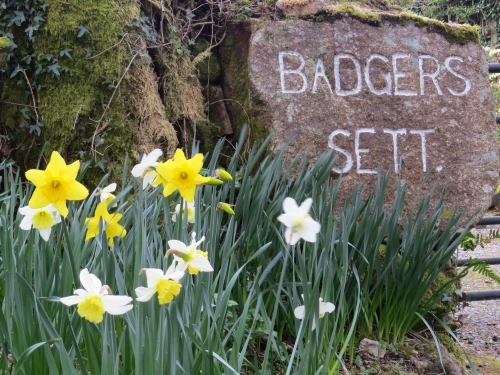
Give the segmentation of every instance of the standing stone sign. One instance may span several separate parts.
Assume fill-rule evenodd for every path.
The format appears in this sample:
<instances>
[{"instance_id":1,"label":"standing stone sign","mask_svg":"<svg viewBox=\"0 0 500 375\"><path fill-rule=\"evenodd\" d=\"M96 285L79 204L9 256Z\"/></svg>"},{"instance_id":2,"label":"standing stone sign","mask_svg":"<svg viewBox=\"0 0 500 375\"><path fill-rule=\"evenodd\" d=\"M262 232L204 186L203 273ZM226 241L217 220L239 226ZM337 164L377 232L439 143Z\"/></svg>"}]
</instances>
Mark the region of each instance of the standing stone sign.
<instances>
[{"instance_id":1,"label":"standing stone sign","mask_svg":"<svg viewBox=\"0 0 500 375\"><path fill-rule=\"evenodd\" d=\"M384 171L392 170L391 186L395 186L399 174L408 184L409 200L417 193L424 176L433 170L430 182L437 181L448 189L444 208L472 211L480 207L484 210L488 207L498 182L498 162L493 97L489 85L487 64L484 51L478 43L454 44L443 35L409 21L402 24L382 21L377 27L347 16L332 22L317 22L298 20L256 22L247 27L248 46L242 52L247 60L251 95L260 105L255 115L262 120L273 134L273 141L279 148L297 128L299 133L288 150L290 157L308 152L313 161L325 151L334 150L338 161L332 172L343 175L341 198L350 195L353 185L362 183L368 191L376 185L378 166Z\"/></svg>"}]
</instances>

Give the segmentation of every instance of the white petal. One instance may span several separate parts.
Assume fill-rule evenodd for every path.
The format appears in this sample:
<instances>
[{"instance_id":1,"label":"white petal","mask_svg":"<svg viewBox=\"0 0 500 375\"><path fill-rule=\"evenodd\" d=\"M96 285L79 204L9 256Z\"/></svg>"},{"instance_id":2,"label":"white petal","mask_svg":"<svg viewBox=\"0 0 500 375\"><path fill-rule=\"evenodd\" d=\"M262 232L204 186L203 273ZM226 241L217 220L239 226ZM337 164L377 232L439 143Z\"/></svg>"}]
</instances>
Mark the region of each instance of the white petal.
<instances>
[{"instance_id":1,"label":"white petal","mask_svg":"<svg viewBox=\"0 0 500 375\"><path fill-rule=\"evenodd\" d=\"M75 291L74 289L74 294L82 297L85 297L89 294L86 290L82 289L76 289Z\"/></svg>"},{"instance_id":2,"label":"white petal","mask_svg":"<svg viewBox=\"0 0 500 375\"><path fill-rule=\"evenodd\" d=\"M32 223L33 216L31 215L27 216L25 216L22 220L20 224L20 228L24 230L29 230L32 228L33 222Z\"/></svg>"},{"instance_id":3,"label":"white petal","mask_svg":"<svg viewBox=\"0 0 500 375\"><path fill-rule=\"evenodd\" d=\"M163 275L163 270L159 269L155 269L149 268L151 269L146 269L147 286L150 287L156 288L157 283L162 279Z\"/></svg>"},{"instance_id":4,"label":"white petal","mask_svg":"<svg viewBox=\"0 0 500 375\"><path fill-rule=\"evenodd\" d=\"M284 224L287 227L291 227L294 225L294 221L295 221L292 215L288 214L280 214L282 215L278 216L277 220Z\"/></svg>"},{"instance_id":5,"label":"white petal","mask_svg":"<svg viewBox=\"0 0 500 375\"><path fill-rule=\"evenodd\" d=\"M83 287L91 294L99 294L100 289L102 285L99 279L94 275L89 273L88 269L84 268L80 273L80 280Z\"/></svg>"},{"instance_id":6,"label":"white petal","mask_svg":"<svg viewBox=\"0 0 500 375\"><path fill-rule=\"evenodd\" d=\"M297 233L298 237L303 239L308 242L316 242L316 233L315 233L303 228L299 231Z\"/></svg>"},{"instance_id":7,"label":"white petal","mask_svg":"<svg viewBox=\"0 0 500 375\"><path fill-rule=\"evenodd\" d=\"M289 236L287 236L286 241L288 243L291 245L295 245L301 238L300 234L297 232L292 232L291 236L291 240Z\"/></svg>"},{"instance_id":8,"label":"white petal","mask_svg":"<svg viewBox=\"0 0 500 375\"><path fill-rule=\"evenodd\" d=\"M156 288L137 287L135 290L137 296L136 300L140 302L145 302L151 299L156 292Z\"/></svg>"},{"instance_id":9,"label":"white petal","mask_svg":"<svg viewBox=\"0 0 500 375\"><path fill-rule=\"evenodd\" d=\"M71 306L79 303L83 301L84 297L75 295L73 296L71 296L60 298L60 302L68 306Z\"/></svg>"},{"instance_id":10,"label":"white petal","mask_svg":"<svg viewBox=\"0 0 500 375\"><path fill-rule=\"evenodd\" d=\"M311 207L313 201L312 198L308 198L300 205L299 210L301 215L307 215Z\"/></svg>"},{"instance_id":11,"label":"white petal","mask_svg":"<svg viewBox=\"0 0 500 375\"><path fill-rule=\"evenodd\" d=\"M206 272L212 272L213 270L212 266L211 265L208 260L201 255L197 254L192 261L188 262L190 266L198 269L201 271Z\"/></svg>"},{"instance_id":12,"label":"white petal","mask_svg":"<svg viewBox=\"0 0 500 375\"><path fill-rule=\"evenodd\" d=\"M54 215L54 225L60 223L61 221L61 215L56 211Z\"/></svg>"},{"instance_id":13,"label":"white petal","mask_svg":"<svg viewBox=\"0 0 500 375\"><path fill-rule=\"evenodd\" d=\"M306 306L302 305L297 307L294 309L294 314L297 319L303 319L305 316L305 307Z\"/></svg>"},{"instance_id":14,"label":"white petal","mask_svg":"<svg viewBox=\"0 0 500 375\"><path fill-rule=\"evenodd\" d=\"M24 207L19 208L19 212L23 215L33 215L38 211L28 206L24 206Z\"/></svg>"},{"instance_id":15,"label":"white petal","mask_svg":"<svg viewBox=\"0 0 500 375\"><path fill-rule=\"evenodd\" d=\"M178 214L180 213L180 204L177 204L175 207L175 213Z\"/></svg>"},{"instance_id":16,"label":"white petal","mask_svg":"<svg viewBox=\"0 0 500 375\"><path fill-rule=\"evenodd\" d=\"M164 155L163 154L162 150L158 149L155 149L149 153L143 160L146 159L147 161L156 162L160 156Z\"/></svg>"},{"instance_id":17,"label":"white petal","mask_svg":"<svg viewBox=\"0 0 500 375\"><path fill-rule=\"evenodd\" d=\"M288 197L284 199L283 204L283 211L286 213L291 214L295 213L298 209L298 207L296 201L292 198Z\"/></svg>"},{"instance_id":18,"label":"white petal","mask_svg":"<svg viewBox=\"0 0 500 375\"><path fill-rule=\"evenodd\" d=\"M102 189L103 192L110 193L115 191L117 186L116 182L111 184Z\"/></svg>"},{"instance_id":19,"label":"white petal","mask_svg":"<svg viewBox=\"0 0 500 375\"><path fill-rule=\"evenodd\" d=\"M144 176L143 180L143 184L142 186L143 190L147 188L150 184L151 185L155 178L153 178L149 176Z\"/></svg>"},{"instance_id":20,"label":"white petal","mask_svg":"<svg viewBox=\"0 0 500 375\"><path fill-rule=\"evenodd\" d=\"M327 302L326 303L320 302L320 306L319 313L321 314L330 313L334 311L335 310L335 306L333 303Z\"/></svg>"},{"instance_id":21,"label":"white petal","mask_svg":"<svg viewBox=\"0 0 500 375\"><path fill-rule=\"evenodd\" d=\"M124 306L115 306L109 307L106 309L105 310L106 312L112 315L120 315L124 314L129 311L133 308L133 305L128 305Z\"/></svg>"},{"instance_id":22,"label":"white petal","mask_svg":"<svg viewBox=\"0 0 500 375\"><path fill-rule=\"evenodd\" d=\"M164 278L177 281L183 277L185 273L182 271L180 271L176 270L176 262L172 262L172 263L167 270L164 276Z\"/></svg>"},{"instance_id":23,"label":"white petal","mask_svg":"<svg viewBox=\"0 0 500 375\"><path fill-rule=\"evenodd\" d=\"M103 305L105 311L109 312L109 309L116 307L120 307L124 306L128 304L132 301L132 298L128 296L114 295L106 295L102 297Z\"/></svg>"},{"instance_id":24,"label":"white petal","mask_svg":"<svg viewBox=\"0 0 500 375\"><path fill-rule=\"evenodd\" d=\"M315 233L319 233L321 229L321 225L316 221L309 217L305 219L303 223L303 227L304 229L307 228L307 230L312 232Z\"/></svg>"},{"instance_id":25,"label":"white petal","mask_svg":"<svg viewBox=\"0 0 500 375\"><path fill-rule=\"evenodd\" d=\"M49 238L51 233L51 228L47 228L43 229L38 229L41 237L46 241L48 241Z\"/></svg>"},{"instance_id":26,"label":"white petal","mask_svg":"<svg viewBox=\"0 0 500 375\"><path fill-rule=\"evenodd\" d=\"M177 250L182 252L186 252L187 251L187 247L183 242L176 240L170 240L169 242L168 240L168 244L170 248L170 249Z\"/></svg>"},{"instance_id":27,"label":"white petal","mask_svg":"<svg viewBox=\"0 0 500 375\"><path fill-rule=\"evenodd\" d=\"M138 178L142 176L144 174L145 168L146 167L141 164L138 164L134 166L131 172L133 176Z\"/></svg>"},{"instance_id":28,"label":"white petal","mask_svg":"<svg viewBox=\"0 0 500 375\"><path fill-rule=\"evenodd\" d=\"M185 272L185 271L188 267L188 263L187 263L183 260L179 258L178 263L175 269L178 272Z\"/></svg>"},{"instance_id":29,"label":"white petal","mask_svg":"<svg viewBox=\"0 0 500 375\"><path fill-rule=\"evenodd\" d=\"M171 220L175 223L176 222L177 214L178 213L174 213L171 218Z\"/></svg>"}]
</instances>

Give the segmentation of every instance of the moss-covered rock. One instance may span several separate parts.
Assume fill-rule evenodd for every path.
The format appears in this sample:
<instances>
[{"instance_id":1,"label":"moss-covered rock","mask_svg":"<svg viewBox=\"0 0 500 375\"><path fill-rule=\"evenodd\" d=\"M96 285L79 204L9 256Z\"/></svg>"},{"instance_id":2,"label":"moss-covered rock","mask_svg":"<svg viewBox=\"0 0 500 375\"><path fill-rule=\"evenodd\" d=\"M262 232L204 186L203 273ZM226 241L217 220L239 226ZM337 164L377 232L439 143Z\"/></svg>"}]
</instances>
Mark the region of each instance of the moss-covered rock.
<instances>
[{"instance_id":1,"label":"moss-covered rock","mask_svg":"<svg viewBox=\"0 0 500 375\"><path fill-rule=\"evenodd\" d=\"M23 155L13 155L18 161L25 160L24 167L34 165L29 159L36 160L45 141L49 143L45 151L59 150L70 160L81 158L93 161L92 165L101 167L90 169L85 178L92 186L98 183L105 169L113 169L112 179L119 179L126 154L137 158L140 152L150 152L152 147L162 147L167 155L172 154L177 143L175 132L166 118L153 75L150 58L143 57L146 53L145 44L129 25L140 16L139 3L127 0L120 3L110 0L84 0L64 2L47 0L46 22L38 32L33 47L38 53L35 59L40 63L49 64L48 72L37 77L37 98L39 121L43 124L42 139L35 139ZM25 89L11 81L5 83L1 100L23 104L31 103L24 95ZM18 132L20 121L17 106L3 107L0 121L9 128L10 135Z\"/></svg>"},{"instance_id":2,"label":"moss-covered rock","mask_svg":"<svg viewBox=\"0 0 500 375\"><path fill-rule=\"evenodd\" d=\"M209 56L202 59L197 65L198 70L199 74L199 79L202 85L216 82L220 79L221 73L221 66L219 61L217 55L212 52L209 52ZM205 39L199 39L196 43L193 49L193 56L199 56L204 52L208 51L210 47L210 43Z\"/></svg>"}]
</instances>

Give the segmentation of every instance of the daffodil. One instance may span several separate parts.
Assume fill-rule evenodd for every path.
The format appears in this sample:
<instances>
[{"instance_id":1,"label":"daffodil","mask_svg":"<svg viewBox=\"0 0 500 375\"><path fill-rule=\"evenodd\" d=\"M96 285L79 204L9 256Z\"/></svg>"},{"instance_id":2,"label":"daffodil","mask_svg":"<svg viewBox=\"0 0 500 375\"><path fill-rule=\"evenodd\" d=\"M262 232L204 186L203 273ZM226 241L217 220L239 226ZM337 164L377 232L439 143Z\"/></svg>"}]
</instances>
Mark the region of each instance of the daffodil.
<instances>
[{"instance_id":1,"label":"daffodil","mask_svg":"<svg viewBox=\"0 0 500 375\"><path fill-rule=\"evenodd\" d=\"M77 305L79 316L97 324L103 320L104 311L113 315L123 315L134 307L128 304L132 301L132 298L127 296L118 296L110 295L110 288L106 285L103 286L100 280L95 275L90 273L87 269L83 269L80 273L80 281L84 289L76 289L73 296L60 298L60 302L68 306Z\"/></svg>"},{"instance_id":2,"label":"daffodil","mask_svg":"<svg viewBox=\"0 0 500 375\"><path fill-rule=\"evenodd\" d=\"M175 261L167 270L164 275L163 270L150 268L141 270L141 274L145 272L147 280L147 287L139 287L135 289L137 297L137 301L141 302L145 302L151 299L155 293L158 293L158 300L159 304L167 304L171 302L174 297L178 295L181 289L181 284L177 281L184 276L184 272L175 271Z\"/></svg>"},{"instance_id":3,"label":"daffodil","mask_svg":"<svg viewBox=\"0 0 500 375\"><path fill-rule=\"evenodd\" d=\"M31 230L31 228L38 229L42 238L46 241L48 241L51 231L52 226L62 221L59 213L55 207L51 204L41 208L35 209L28 206L22 207L18 210L24 217L20 224L20 228L24 230Z\"/></svg>"},{"instance_id":4,"label":"daffodil","mask_svg":"<svg viewBox=\"0 0 500 375\"><path fill-rule=\"evenodd\" d=\"M195 209L194 202L186 202L187 206L187 219L189 223L194 223L195 221ZM172 216L172 221L176 223L177 217L178 216L183 217L184 215L184 211L185 207L184 204L177 204L175 207L175 212Z\"/></svg>"},{"instance_id":5,"label":"daffodil","mask_svg":"<svg viewBox=\"0 0 500 375\"><path fill-rule=\"evenodd\" d=\"M160 149L156 149L146 155L143 155L140 163L134 166L131 172L134 177L141 178L143 179L143 189L153 182L157 175L155 169L158 164L157 159L164 154Z\"/></svg>"},{"instance_id":6,"label":"daffodil","mask_svg":"<svg viewBox=\"0 0 500 375\"><path fill-rule=\"evenodd\" d=\"M117 213L113 214L109 213L107 209L107 202L102 202L98 204L95 212L95 216L91 218L87 218L85 222L88 223L87 233L86 236L85 241L96 236L99 232L99 223L102 222L108 241L109 246L113 246L113 238L117 236L123 237L126 235L126 231L123 226L118 223L122 216L123 215Z\"/></svg>"},{"instance_id":7,"label":"daffodil","mask_svg":"<svg viewBox=\"0 0 500 375\"><path fill-rule=\"evenodd\" d=\"M59 153L54 151L45 170L41 170L31 169L26 172L26 178L34 184L36 188L29 202L30 207L36 209L52 204L62 216L68 216L67 200L84 200L89 194L87 188L76 180L77 175L80 167L80 162L76 161L68 166Z\"/></svg>"},{"instance_id":8,"label":"daffodil","mask_svg":"<svg viewBox=\"0 0 500 375\"><path fill-rule=\"evenodd\" d=\"M190 159L186 159L184 152L180 149L177 149L172 160L170 159L163 163L159 163L156 168L157 176L153 182L153 186L163 185L163 194L166 198L178 189L180 194L187 202L194 202L196 185L207 183L211 177L203 177L199 173L203 165L203 155L199 153Z\"/></svg>"},{"instance_id":9,"label":"daffodil","mask_svg":"<svg viewBox=\"0 0 500 375\"><path fill-rule=\"evenodd\" d=\"M100 202L104 202L108 205L117 197L111 193L116 190L117 185L116 183L112 183L104 188L100 189ZM117 207L117 203L115 203L115 204L110 207L112 208Z\"/></svg>"},{"instance_id":10,"label":"daffodil","mask_svg":"<svg viewBox=\"0 0 500 375\"><path fill-rule=\"evenodd\" d=\"M288 197L283 200L283 206L284 214L279 215L278 220L284 224L287 228L285 232L285 239L286 243L293 245L297 243L301 238L309 242L316 242L316 234L321 230L321 225L310 217L308 213L312 204L312 198L307 198L299 207L293 198Z\"/></svg>"},{"instance_id":11,"label":"daffodil","mask_svg":"<svg viewBox=\"0 0 500 375\"><path fill-rule=\"evenodd\" d=\"M319 319L323 318L326 313L330 313L334 311L335 309L335 305L329 302L323 302L323 300L320 296L319 301ZM306 314L306 309L304 305L300 306L299 306L294 309L294 314L297 319L304 319ZM315 330L316 326L315 319L313 319L312 324L312 330ZM304 297L302 294L302 298L304 299Z\"/></svg>"},{"instance_id":12,"label":"daffodil","mask_svg":"<svg viewBox=\"0 0 500 375\"><path fill-rule=\"evenodd\" d=\"M197 249L199 244L204 241L205 237L203 237L197 242L195 238L197 233L192 232L192 242L188 247L180 241L176 240L167 241L170 248L167 252L165 256L172 254L174 255L174 259L178 262L176 270L184 272L187 268L190 274L196 274L199 272L212 272L213 269L208 260L208 253Z\"/></svg>"}]
</instances>

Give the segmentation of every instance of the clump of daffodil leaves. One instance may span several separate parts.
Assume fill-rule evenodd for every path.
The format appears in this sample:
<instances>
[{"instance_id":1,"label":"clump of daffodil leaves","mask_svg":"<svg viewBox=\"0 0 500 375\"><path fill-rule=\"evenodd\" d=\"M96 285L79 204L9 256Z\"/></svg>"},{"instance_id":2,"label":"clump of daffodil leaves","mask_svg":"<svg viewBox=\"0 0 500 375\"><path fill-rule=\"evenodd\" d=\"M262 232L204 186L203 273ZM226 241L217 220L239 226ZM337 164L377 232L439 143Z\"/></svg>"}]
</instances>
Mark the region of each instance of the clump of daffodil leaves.
<instances>
[{"instance_id":1,"label":"clump of daffodil leaves","mask_svg":"<svg viewBox=\"0 0 500 375\"><path fill-rule=\"evenodd\" d=\"M28 170L25 177L36 186L28 205L18 210L24 217L20 224L22 230L38 229L42 238L48 242L52 226L61 222L61 217L68 217L67 201L82 200L89 196L88 189L76 179L81 164L78 160L68 165L59 153L54 151L45 170ZM210 176L203 176L199 173L203 166L203 154L196 154L192 159L187 159L183 151L177 148L173 158L160 163L157 159L163 155L162 150L156 149L141 158L141 162L132 168L132 175L142 179L142 189L152 186L162 185L164 198L177 191L186 202L188 222L194 223L194 203L196 187L215 179ZM208 260L208 253L196 248L204 239L196 241L194 231L192 243L188 246L177 240L168 241L170 247L165 256L172 254L174 258L170 266L164 274L161 269L145 268L140 272L146 274L148 287L136 287L137 301L146 302L157 292L159 304L168 304L181 290L180 280L187 269L191 275L214 271ZM80 273L80 281L84 289L76 289L73 296L65 297L59 300L64 304L70 306L77 304L77 311L80 316L91 322L100 323L103 319L104 312L114 315L124 314L132 309L131 298L127 296L114 296L107 285L103 286L100 280L85 268ZM95 194L100 196L100 201L97 205L94 216L85 220L87 230L85 241L95 238L103 228L110 247L114 246L114 238L124 238L128 231L119 223L123 215L119 213L110 213L108 207L117 199L113 193L117 188L116 182L104 187ZM177 204L173 219L174 223L177 215L182 213L181 204ZM225 180L230 180L231 176L226 171ZM118 203L114 203L111 208L116 208Z\"/></svg>"}]
</instances>

